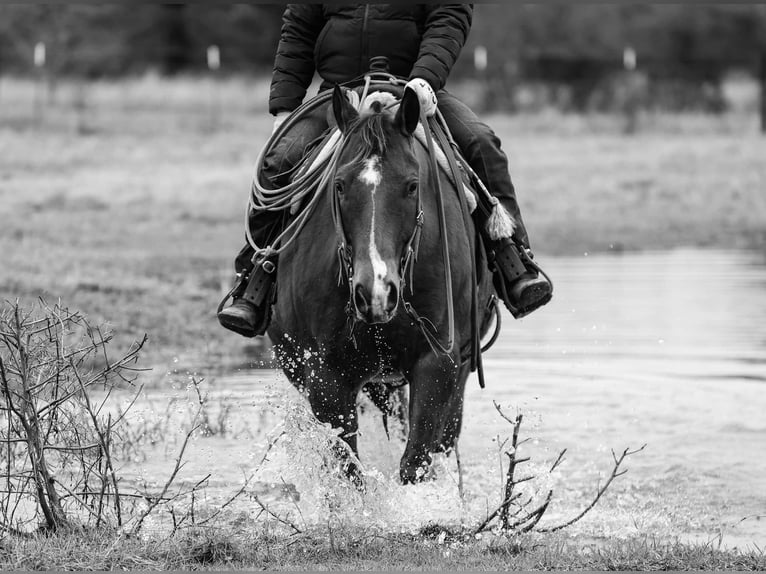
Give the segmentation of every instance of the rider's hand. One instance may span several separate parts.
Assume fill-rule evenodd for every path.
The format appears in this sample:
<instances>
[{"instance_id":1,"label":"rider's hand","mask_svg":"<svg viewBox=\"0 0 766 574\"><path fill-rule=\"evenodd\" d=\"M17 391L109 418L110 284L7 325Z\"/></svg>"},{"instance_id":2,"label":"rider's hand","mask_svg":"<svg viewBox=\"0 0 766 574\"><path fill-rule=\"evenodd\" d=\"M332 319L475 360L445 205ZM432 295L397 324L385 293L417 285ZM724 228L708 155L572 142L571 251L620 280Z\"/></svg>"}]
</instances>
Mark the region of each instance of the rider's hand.
<instances>
[{"instance_id":1,"label":"rider's hand","mask_svg":"<svg viewBox=\"0 0 766 574\"><path fill-rule=\"evenodd\" d=\"M437 99L433 89L427 81L421 78L413 78L405 84L405 89L410 88L417 94L421 109L427 117L433 116L435 114L437 106Z\"/></svg>"},{"instance_id":2,"label":"rider's hand","mask_svg":"<svg viewBox=\"0 0 766 574\"><path fill-rule=\"evenodd\" d=\"M272 129L272 134L275 133L280 126L286 119L290 114L290 112L286 111L276 113Z\"/></svg>"}]
</instances>

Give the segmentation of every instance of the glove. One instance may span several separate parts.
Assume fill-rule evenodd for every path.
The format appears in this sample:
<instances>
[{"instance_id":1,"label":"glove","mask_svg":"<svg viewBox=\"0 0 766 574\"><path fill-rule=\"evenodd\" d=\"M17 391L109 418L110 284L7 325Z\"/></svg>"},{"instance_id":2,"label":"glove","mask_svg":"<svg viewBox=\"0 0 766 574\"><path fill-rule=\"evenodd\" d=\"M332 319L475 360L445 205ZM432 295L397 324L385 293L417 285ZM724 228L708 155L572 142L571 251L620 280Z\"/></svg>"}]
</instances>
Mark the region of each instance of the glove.
<instances>
[{"instance_id":1,"label":"glove","mask_svg":"<svg viewBox=\"0 0 766 574\"><path fill-rule=\"evenodd\" d=\"M275 117L272 129L272 134L276 132L281 125L287 118L291 114L287 111L281 111L276 114Z\"/></svg>"},{"instance_id":2,"label":"glove","mask_svg":"<svg viewBox=\"0 0 766 574\"><path fill-rule=\"evenodd\" d=\"M427 81L421 78L413 78L405 84L405 89L412 89L417 95L421 109L428 118L435 114L437 107L437 99L433 89Z\"/></svg>"}]
</instances>

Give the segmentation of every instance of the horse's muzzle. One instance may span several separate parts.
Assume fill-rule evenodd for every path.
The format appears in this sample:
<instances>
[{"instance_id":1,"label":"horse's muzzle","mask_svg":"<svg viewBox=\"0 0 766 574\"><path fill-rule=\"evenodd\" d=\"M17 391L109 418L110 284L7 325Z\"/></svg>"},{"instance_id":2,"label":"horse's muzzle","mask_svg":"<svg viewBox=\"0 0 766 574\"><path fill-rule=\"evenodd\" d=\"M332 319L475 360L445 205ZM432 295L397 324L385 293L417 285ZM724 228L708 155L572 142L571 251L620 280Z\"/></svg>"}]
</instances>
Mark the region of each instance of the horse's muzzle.
<instances>
[{"instance_id":1,"label":"horse's muzzle","mask_svg":"<svg viewBox=\"0 0 766 574\"><path fill-rule=\"evenodd\" d=\"M377 279L373 284L371 289L360 281L354 285L354 303L358 318L368 324L379 324L389 322L395 314L399 298L399 289L397 284L389 279Z\"/></svg>"}]
</instances>

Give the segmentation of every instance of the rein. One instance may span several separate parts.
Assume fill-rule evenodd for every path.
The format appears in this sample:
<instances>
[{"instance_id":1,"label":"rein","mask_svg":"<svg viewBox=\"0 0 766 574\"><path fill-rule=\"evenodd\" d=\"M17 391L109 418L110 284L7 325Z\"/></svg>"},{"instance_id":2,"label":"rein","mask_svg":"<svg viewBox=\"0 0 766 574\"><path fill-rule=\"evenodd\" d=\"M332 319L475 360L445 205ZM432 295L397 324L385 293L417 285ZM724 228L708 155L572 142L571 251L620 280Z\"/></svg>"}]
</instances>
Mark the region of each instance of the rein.
<instances>
[{"instance_id":1,"label":"rein","mask_svg":"<svg viewBox=\"0 0 766 574\"><path fill-rule=\"evenodd\" d=\"M404 299L404 291L400 290L403 306L409 317L419 326L430 346L434 352L438 351L444 354L451 354L454 348L455 331L454 306L451 264L445 212L443 202L443 196L434 146L430 131L428 127L428 121L422 109L420 115L420 120L425 129L426 139L430 168L430 173L436 193L438 221L442 248L443 268L447 305L448 331L446 344L441 343L435 328L432 322L421 317L415 310L411 304ZM420 199L420 185L417 192ZM409 286L412 292L412 280Z\"/></svg>"}]
</instances>

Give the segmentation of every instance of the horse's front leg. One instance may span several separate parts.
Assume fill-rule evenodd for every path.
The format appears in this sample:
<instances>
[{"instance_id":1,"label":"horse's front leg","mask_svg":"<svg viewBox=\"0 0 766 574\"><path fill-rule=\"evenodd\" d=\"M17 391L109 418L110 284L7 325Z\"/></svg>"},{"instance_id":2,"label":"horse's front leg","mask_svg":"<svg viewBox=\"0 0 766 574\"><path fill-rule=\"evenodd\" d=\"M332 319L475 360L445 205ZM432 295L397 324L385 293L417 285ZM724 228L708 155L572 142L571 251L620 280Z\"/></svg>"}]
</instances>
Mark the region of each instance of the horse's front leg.
<instances>
[{"instance_id":1,"label":"horse's front leg","mask_svg":"<svg viewBox=\"0 0 766 574\"><path fill-rule=\"evenodd\" d=\"M358 456L357 442L358 426L356 399L361 383L339 369L330 368L326 366L312 368L304 383L304 389L313 412L320 422L329 423L332 427L341 429L340 437L350 448L354 455ZM338 445L336 453L345 471L355 482L360 481L360 472L356 464L342 446Z\"/></svg>"},{"instance_id":2,"label":"horse's front leg","mask_svg":"<svg viewBox=\"0 0 766 574\"><path fill-rule=\"evenodd\" d=\"M430 454L452 446L443 444L444 427L452 424L449 419L455 416L456 409L462 412L462 397L463 385L459 382L460 367L447 356L429 353L419 359L407 376L410 383L410 394L409 417L410 432L405 451L400 464L400 478L405 483L413 483L423 479L432 460Z\"/></svg>"}]
</instances>

